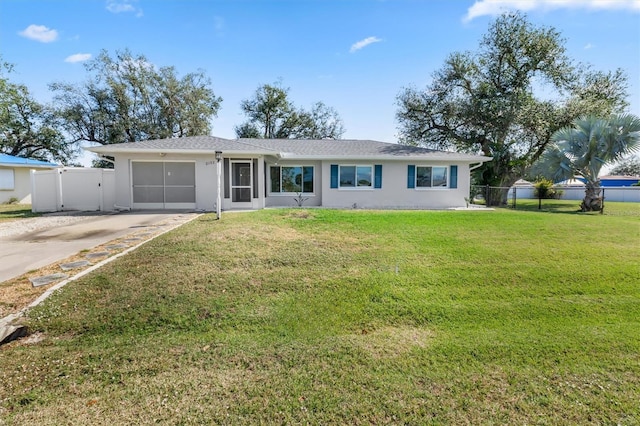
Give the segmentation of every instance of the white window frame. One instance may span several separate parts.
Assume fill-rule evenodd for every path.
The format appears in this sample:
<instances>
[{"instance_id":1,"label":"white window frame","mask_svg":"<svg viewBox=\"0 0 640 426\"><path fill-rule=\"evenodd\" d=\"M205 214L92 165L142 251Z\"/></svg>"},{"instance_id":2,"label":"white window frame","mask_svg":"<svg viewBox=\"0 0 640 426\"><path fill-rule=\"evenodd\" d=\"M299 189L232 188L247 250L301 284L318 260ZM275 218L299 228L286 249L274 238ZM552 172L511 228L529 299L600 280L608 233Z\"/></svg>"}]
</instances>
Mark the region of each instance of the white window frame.
<instances>
[{"instance_id":1,"label":"white window frame","mask_svg":"<svg viewBox=\"0 0 640 426\"><path fill-rule=\"evenodd\" d=\"M285 165L269 165L269 170L268 195L273 196L290 196L295 195L299 193L306 195L313 196L315 195L316 181L316 167L313 165L291 164L293 165L283 164ZM283 186L282 183L282 167L294 168L299 167L302 169L302 179L301 192L290 192L282 191ZM312 175L312 192L304 192L304 168L310 168L313 170ZM271 169L276 168L281 169L279 174L280 178L279 186L281 190L280 192L273 192Z\"/></svg>"},{"instance_id":2,"label":"white window frame","mask_svg":"<svg viewBox=\"0 0 640 426\"><path fill-rule=\"evenodd\" d=\"M450 170L449 166L443 165L434 165L425 164L421 165L415 165L415 176L414 189L419 190L442 190L449 189L450 181ZM431 178L431 186L418 186L418 168L422 168L428 167L432 169ZM442 186L433 186L433 168L445 168L445 173L446 185Z\"/></svg>"},{"instance_id":3,"label":"white window frame","mask_svg":"<svg viewBox=\"0 0 640 426\"><path fill-rule=\"evenodd\" d=\"M373 190L375 186L375 170L374 165L370 164L339 164L338 171L338 189L351 191L356 190ZM354 173L355 185L353 186L342 186L342 167L355 167L355 175ZM358 175L358 168L365 167L370 169L370 185L366 186L360 186L357 179Z\"/></svg>"}]
</instances>

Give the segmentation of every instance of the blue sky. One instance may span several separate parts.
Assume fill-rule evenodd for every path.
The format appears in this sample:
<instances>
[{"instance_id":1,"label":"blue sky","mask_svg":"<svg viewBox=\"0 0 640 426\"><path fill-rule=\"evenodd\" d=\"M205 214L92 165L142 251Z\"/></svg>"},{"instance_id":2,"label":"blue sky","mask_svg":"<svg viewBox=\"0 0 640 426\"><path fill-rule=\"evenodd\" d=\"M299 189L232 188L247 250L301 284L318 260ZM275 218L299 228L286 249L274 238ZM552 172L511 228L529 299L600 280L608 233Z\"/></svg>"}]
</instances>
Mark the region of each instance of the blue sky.
<instances>
[{"instance_id":1,"label":"blue sky","mask_svg":"<svg viewBox=\"0 0 640 426\"><path fill-rule=\"evenodd\" d=\"M36 98L44 103L52 98L47 85L53 81L80 82L86 78L83 61L96 56L102 48L110 51L127 48L136 54L144 54L155 66L175 66L180 76L202 68L211 79L215 93L223 98L221 109L212 123L214 136L234 138L233 127L244 121L239 106L241 100L250 97L259 85L281 80L296 105L309 108L314 101L321 101L337 110L343 119L347 137L396 142L395 97L404 86L424 87L449 53L475 49L492 19L502 10L518 9L526 12L533 23L553 26L562 33L570 57L600 70L625 69L630 81L630 112L640 116L640 0L239 0L54 0L0 0L0 56L16 66L11 81L26 84Z\"/></svg>"}]
</instances>

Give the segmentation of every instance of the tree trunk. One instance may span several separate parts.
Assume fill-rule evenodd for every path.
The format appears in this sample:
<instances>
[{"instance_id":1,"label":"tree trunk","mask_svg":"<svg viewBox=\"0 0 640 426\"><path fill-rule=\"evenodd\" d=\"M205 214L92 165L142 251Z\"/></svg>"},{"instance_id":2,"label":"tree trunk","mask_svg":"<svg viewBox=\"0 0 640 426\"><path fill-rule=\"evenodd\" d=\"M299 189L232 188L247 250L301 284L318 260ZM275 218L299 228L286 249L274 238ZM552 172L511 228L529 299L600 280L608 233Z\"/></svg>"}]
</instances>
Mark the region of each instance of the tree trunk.
<instances>
[{"instance_id":1,"label":"tree trunk","mask_svg":"<svg viewBox=\"0 0 640 426\"><path fill-rule=\"evenodd\" d=\"M601 194L600 181L598 180L594 182L587 181L585 189L585 196L581 204L581 209L583 212L594 211L599 211L602 209L603 201L602 197L599 195Z\"/></svg>"}]
</instances>

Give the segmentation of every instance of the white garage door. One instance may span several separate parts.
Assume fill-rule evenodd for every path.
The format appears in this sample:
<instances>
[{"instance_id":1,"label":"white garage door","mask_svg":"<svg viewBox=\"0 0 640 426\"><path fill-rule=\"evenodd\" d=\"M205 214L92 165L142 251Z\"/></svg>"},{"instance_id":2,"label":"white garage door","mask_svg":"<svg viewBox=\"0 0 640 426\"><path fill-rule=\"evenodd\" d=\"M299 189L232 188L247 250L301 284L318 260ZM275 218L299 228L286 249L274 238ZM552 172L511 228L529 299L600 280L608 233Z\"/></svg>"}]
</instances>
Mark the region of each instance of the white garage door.
<instances>
[{"instance_id":1,"label":"white garage door","mask_svg":"<svg viewBox=\"0 0 640 426\"><path fill-rule=\"evenodd\" d=\"M195 162L147 162L137 161L132 163L132 192L134 208L149 208L184 209L195 208Z\"/></svg>"}]
</instances>

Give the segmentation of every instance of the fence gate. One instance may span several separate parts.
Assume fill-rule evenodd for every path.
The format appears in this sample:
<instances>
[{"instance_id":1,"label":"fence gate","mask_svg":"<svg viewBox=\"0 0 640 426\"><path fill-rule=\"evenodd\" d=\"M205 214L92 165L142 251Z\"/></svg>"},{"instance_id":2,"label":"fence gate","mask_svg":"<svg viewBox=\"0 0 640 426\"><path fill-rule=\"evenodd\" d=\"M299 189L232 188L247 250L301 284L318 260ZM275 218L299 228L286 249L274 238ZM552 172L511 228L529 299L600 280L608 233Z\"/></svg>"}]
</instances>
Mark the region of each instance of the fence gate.
<instances>
[{"instance_id":1,"label":"fence gate","mask_svg":"<svg viewBox=\"0 0 640 426\"><path fill-rule=\"evenodd\" d=\"M84 168L61 168L56 170L38 171L33 171L31 179L32 189L32 212L45 212L75 210L86 211L114 211L115 195L115 187L114 170L110 169Z\"/></svg>"}]
</instances>

